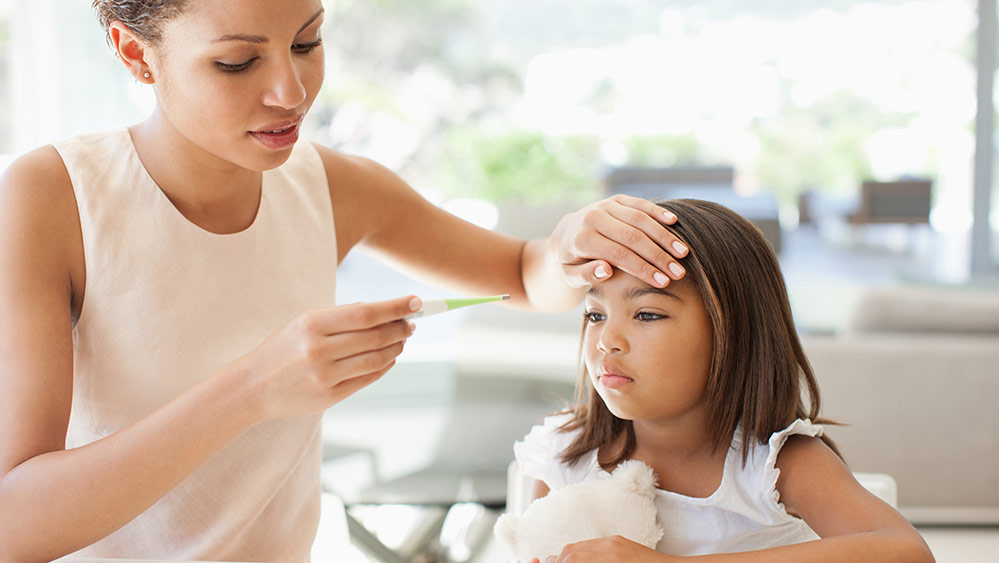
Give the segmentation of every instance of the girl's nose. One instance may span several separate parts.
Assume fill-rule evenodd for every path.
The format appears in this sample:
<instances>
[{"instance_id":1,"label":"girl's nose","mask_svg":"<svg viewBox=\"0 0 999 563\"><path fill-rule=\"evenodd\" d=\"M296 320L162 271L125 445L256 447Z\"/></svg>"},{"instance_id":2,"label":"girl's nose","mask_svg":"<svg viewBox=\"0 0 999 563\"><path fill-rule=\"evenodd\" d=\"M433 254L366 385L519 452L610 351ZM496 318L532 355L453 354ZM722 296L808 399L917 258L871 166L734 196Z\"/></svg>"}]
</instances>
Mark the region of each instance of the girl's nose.
<instances>
[{"instance_id":1,"label":"girl's nose","mask_svg":"<svg viewBox=\"0 0 999 563\"><path fill-rule=\"evenodd\" d=\"M621 331L609 323L606 323L597 342L597 348L601 353L608 354L613 352L622 353L628 351L627 340Z\"/></svg>"},{"instance_id":2,"label":"girl's nose","mask_svg":"<svg viewBox=\"0 0 999 563\"><path fill-rule=\"evenodd\" d=\"M301 70L297 68L293 61L289 58L276 65L270 77L270 81L264 95L263 103L268 106L286 109L294 109L301 105L307 97L306 89L300 74Z\"/></svg>"}]
</instances>

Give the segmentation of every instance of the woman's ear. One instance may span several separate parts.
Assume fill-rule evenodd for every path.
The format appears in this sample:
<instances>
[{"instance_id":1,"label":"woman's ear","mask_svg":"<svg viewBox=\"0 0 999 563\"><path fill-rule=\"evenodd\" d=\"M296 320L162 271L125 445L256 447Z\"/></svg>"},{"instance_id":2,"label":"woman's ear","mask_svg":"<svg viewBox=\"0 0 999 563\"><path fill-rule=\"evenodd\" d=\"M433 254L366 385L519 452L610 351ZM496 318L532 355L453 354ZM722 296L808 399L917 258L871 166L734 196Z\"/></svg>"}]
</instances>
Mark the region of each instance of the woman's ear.
<instances>
[{"instance_id":1,"label":"woman's ear","mask_svg":"<svg viewBox=\"0 0 999 563\"><path fill-rule=\"evenodd\" d=\"M147 59L146 44L127 26L119 21L114 21L109 25L108 34L113 48L134 79L142 83L150 84L154 82Z\"/></svg>"}]
</instances>

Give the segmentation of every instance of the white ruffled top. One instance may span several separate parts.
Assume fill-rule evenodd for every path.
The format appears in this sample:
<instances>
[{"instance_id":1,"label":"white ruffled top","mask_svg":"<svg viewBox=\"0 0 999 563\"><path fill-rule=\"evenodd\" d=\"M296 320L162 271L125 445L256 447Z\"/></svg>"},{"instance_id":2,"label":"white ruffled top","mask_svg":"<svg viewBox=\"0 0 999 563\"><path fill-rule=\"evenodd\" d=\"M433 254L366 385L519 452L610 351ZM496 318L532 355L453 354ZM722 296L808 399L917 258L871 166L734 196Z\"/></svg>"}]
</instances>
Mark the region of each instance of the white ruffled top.
<instances>
[{"instance_id":1,"label":"white ruffled top","mask_svg":"<svg viewBox=\"0 0 999 563\"><path fill-rule=\"evenodd\" d=\"M657 547L658 552L681 556L737 552L769 548L817 539L817 535L799 518L788 514L780 500L776 485L779 473L775 463L780 450L790 435L821 436L822 427L800 418L785 429L773 434L767 443L753 446L745 466L742 462L742 442L740 432L735 433L726 457L722 480L716 491L706 498L691 497L660 489L656 499L659 521L665 532ZM574 439L576 432L560 433L557 428L568 420L569 415L548 416L541 425L535 426L525 438L514 445L514 452L522 473L542 481L552 489L607 474L598 463L596 449L571 466L556 459Z\"/></svg>"}]
</instances>

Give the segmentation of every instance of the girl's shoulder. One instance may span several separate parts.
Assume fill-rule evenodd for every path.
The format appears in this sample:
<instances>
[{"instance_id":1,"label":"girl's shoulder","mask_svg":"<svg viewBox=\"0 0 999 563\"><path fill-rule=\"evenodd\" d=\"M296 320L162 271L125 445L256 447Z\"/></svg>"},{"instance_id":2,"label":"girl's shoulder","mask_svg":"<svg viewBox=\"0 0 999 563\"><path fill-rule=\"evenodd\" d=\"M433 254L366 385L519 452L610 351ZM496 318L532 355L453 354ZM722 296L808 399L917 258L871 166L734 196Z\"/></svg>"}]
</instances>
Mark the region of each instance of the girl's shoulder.
<instances>
[{"instance_id":1,"label":"girl's shoulder","mask_svg":"<svg viewBox=\"0 0 999 563\"><path fill-rule=\"evenodd\" d=\"M522 473L533 478L541 480L552 489L583 480L599 472L599 466L596 462L596 452L586 456L574 465L568 465L560 459L560 455L565 451L579 433L578 429L565 431L562 427L572 419L571 413L559 413L547 417L539 424L533 427L524 439L514 444L514 453Z\"/></svg>"},{"instance_id":2,"label":"girl's shoulder","mask_svg":"<svg viewBox=\"0 0 999 563\"><path fill-rule=\"evenodd\" d=\"M754 444L744 465L741 454L741 434L738 429L733 440L729 464L732 473L739 488L743 490L745 497L755 499L759 509L765 512L780 514L785 513L777 486L780 470L778 461L780 453L792 436L819 437L823 434L823 427L806 419L797 419L784 429L774 432L766 443Z\"/></svg>"}]
</instances>

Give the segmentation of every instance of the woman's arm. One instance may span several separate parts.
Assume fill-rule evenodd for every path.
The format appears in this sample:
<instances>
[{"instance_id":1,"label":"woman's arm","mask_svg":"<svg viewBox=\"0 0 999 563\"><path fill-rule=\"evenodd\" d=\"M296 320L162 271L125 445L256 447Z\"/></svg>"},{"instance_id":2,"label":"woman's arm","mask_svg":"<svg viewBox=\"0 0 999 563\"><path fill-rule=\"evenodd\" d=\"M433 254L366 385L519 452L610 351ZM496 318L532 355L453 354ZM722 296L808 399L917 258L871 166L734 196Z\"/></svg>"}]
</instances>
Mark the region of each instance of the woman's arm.
<instances>
[{"instance_id":1,"label":"woman's arm","mask_svg":"<svg viewBox=\"0 0 999 563\"><path fill-rule=\"evenodd\" d=\"M798 563L805 561L812 563L928 563L934 561L933 555L917 531L895 510L862 487L837 455L818 438L796 436L789 439L782 449L777 462L780 474L777 486L781 501L790 513L797 514L820 536L819 540L751 552L685 557L674 557L659 553L619 537L597 539L567 546L557 561L561 563L576 563L584 561L661 562L696 560L708 563Z\"/></svg>"},{"instance_id":2,"label":"woman's arm","mask_svg":"<svg viewBox=\"0 0 999 563\"><path fill-rule=\"evenodd\" d=\"M535 240L527 242L523 255L523 279L533 302L558 302L559 296L572 307L580 298L580 290L566 291L566 287L581 288L608 279L617 268L644 280L652 286L661 287L684 276L685 271L677 260L687 255L687 248L662 226L674 223L678 218L647 200L623 195L616 195L564 216L548 239Z\"/></svg>"},{"instance_id":3,"label":"woman's arm","mask_svg":"<svg viewBox=\"0 0 999 563\"><path fill-rule=\"evenodd\" d=\"M48 561L89 545L114 531L145 510L246 429L259 421L320 411L378 378L392 365L411 329L401 317L420 305L406 298L309 312L276 333L248 355L238 359L181 396L131 426L88 445L68 450L64 449L73 393L72 317L83 296L83 250L77 208L68 176L56 151L49 146L14 162L0 181L0 325L0 561Z\"/></svg>"},{"instance_id":4,"label":"woman's arm","mask_svg":"<svg viewBox=\"0 0 999 563\"><path fill-rule=\"evenodd\" d=\"M639 199L619 195L564 217L550 238L528 242L478 227L448 213L427 201L392 172L369 160L345 155L318 145L326 167L334 210L340 259L359 243L414 277L467 294L511 293L511 305L549 311L566 310L581 300L582 286L600 279L595 273L602 265L608 276L612 265L636 273L659 286L666 284L656 279L655 273L667 272L660 280L682 277L668 266L676 261L672 254L685 255L671 245L676 239L660 226L671 221L658 206Z\"/></svg>"}]
</instances>

